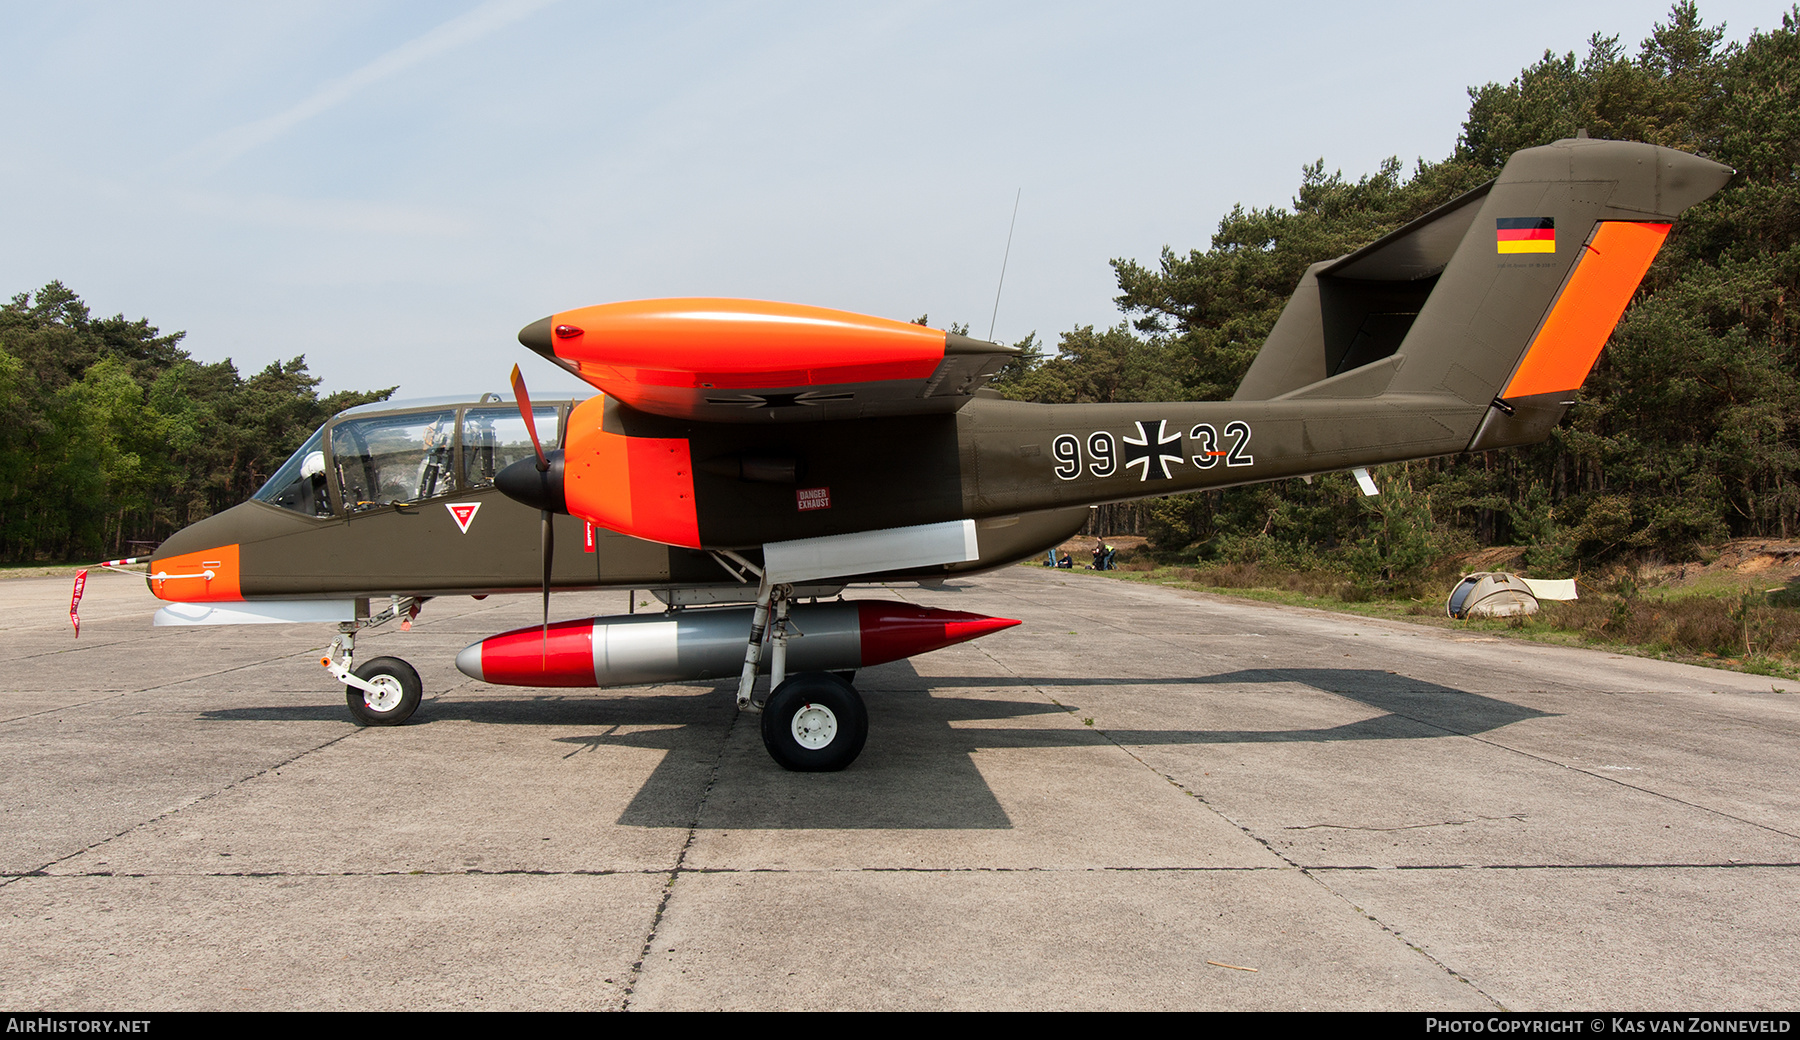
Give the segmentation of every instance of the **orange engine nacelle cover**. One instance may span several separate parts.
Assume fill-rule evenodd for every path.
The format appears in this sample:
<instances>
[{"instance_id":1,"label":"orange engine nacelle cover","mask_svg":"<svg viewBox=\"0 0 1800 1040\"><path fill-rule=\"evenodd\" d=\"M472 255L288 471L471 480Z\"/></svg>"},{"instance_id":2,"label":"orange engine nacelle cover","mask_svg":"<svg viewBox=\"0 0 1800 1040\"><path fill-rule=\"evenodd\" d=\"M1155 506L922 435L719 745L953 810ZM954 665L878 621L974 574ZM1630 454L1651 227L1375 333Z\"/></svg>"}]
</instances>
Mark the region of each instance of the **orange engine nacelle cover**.
<instances>
[{"instance_id":1,"label":"orange engine nacelle cover","mask_svg":"<svg viewBox=\"0 0 1800 1040\"><path fill-rule=\"evenodd\" d=\"M606 398L595 397L578 405L570 415L568 433L564 441L564 498L570 513L605 528L642 539L691 548L700 547L689 444L688 439L632 437L602 429Z\"/></svg>"},{"instance_id":2,"label":"orange engine nacelle cover","mask_svg":"<svg viewBox=\"0 0 1800 1040\"><path fill-rule=\"evenodd\" d=\"M735 299L665 299L598 305L556 314L555 354L578 367L583 377L630 404L636 387L751 388L822 385L928 378L945 356L945 333L910 323L806 305Z\"/></svg>"}]
</instances>

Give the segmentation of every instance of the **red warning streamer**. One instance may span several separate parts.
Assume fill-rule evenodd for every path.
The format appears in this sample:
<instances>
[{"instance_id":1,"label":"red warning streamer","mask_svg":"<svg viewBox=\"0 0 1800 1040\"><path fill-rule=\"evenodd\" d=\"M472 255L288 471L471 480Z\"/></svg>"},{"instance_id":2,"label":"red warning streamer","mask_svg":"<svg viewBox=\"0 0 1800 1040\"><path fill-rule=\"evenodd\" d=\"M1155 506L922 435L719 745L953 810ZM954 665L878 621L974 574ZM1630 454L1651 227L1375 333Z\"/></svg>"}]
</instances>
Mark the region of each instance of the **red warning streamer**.
<instances>
[{"instance_id":1,"label":"red warning streamer","mask_svg":"<svg viewBox=\"0 0 1800 1040\"><path fill-rule=\"evenodd\" d=\"M77 571L75 576L69 613L74 629L75 638L79 637L80 624L79 609L79 604L84 593L88 572L85 568Z\"/></svg>"}]
</instances>

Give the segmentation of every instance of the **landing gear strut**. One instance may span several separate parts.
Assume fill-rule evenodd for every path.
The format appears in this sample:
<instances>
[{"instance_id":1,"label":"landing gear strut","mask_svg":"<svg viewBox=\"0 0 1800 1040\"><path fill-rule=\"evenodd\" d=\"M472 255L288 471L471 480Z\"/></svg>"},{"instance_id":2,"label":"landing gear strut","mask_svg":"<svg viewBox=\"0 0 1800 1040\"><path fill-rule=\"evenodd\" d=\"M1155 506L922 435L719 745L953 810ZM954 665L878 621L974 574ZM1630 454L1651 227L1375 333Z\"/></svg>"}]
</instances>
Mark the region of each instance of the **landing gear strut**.
<instances>
[{"instance_id":1,"label":"landing gear strut","mask_svg":"<svg viewBox=\"0 0 1800 1040\"><path fill-rule=\"evenodd\" d=\"M861 698L847 678L825 672L810 672L787 677L786 662L791 622L790 612L793 589L791 584L771 583L765 573L754 616L737 697L740 709L751 707L751 690L761 663L762 645L766 633L770 643L771 694L762 707L761 729L765 746L777 763L792 771L821 772L843 770L859 755L867 738L867 713Z\"/></svg>"},{"instance_id":2,"label":"landing gear strut","mask_svg":"<svg viewBox=\"0 0 1800 1040\"><path fill-rule=\"evenodd\" d=\"M339 624L339 633L319 663L345 685L347 704L354 720L361 726L396 726L408 720L419 706L422 696L422 684L416 670L405 661L394 657L378 657L359 666L354 665L355 634L361 629L375 627L400 617L403 629L409 629L423 602L422 598L394 596L385 610L366 618Z\"/></svg>"},{"instance_id":3,"label":"landing gear strut","mask_svg":"<svg viewBox=\"0 0 1800 1040\"><path fill-rule=\"evenodd\" d=\"M766 635L770 643L771 694L765 706L762 729L765 745L779 764L791 770L826 771L843 769L860 753L867 736L867 715L860 697L847 681L821 671L786 677L786 665L794 583L885 571L979 560L975 521L966 520L764 543L761 568L727 549L714 554L729 560L761 579L737 692L738 708L749 709Z\"/></svg>"}]
</instances>

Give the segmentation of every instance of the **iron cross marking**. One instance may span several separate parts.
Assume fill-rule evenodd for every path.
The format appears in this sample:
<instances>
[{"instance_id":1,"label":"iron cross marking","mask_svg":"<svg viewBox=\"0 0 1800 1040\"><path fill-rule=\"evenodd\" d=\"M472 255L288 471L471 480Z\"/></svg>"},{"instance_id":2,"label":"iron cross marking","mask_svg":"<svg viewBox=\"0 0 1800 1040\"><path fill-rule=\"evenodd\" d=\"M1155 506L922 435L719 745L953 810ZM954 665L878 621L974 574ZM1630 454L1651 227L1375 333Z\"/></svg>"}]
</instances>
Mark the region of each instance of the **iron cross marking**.
<instances>
[{"instance_id":1,"label":"iron cross marking","mask_svg":"<svg viewBox=\"0 0 1800 1040\"><path fill-rule=\"evenodd\" d=\"M1165 420L1156 420L1153 434L1149 432L1145 421L1136 421L1137 437L1124 436L1126 467L1140 466L1140 481L1173 479L1168 467L1171 462L1179 465L1186 460L1181 448L1182 436L1178 429L1165 435Z\"/></svg>"},{"instance_id":2,"label":"iron cross marking","mask_svg":"<svg viewBox=\"0 0 1800 1040\"><path fill-rule=\"evenodd\" d=\"M822 403L854 399L854 393L842 393L828 394L810 390L793 393L753 393L721 398L709 397L705 399L708 404L717 405L739 406L748 409L775 409L817 405Z\"/></svg>"}]
</instances>

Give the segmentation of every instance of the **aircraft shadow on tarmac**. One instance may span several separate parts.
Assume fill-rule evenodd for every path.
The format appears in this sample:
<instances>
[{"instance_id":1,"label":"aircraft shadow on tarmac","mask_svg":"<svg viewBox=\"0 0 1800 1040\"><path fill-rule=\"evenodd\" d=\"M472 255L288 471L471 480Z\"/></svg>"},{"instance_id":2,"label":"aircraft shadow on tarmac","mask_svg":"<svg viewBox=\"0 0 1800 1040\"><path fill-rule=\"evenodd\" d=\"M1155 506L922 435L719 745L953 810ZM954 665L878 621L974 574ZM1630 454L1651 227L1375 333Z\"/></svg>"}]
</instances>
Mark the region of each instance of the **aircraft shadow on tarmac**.
<instances>
[{"instance_id":1,"label":"aircraft shadow on tarmac","mask_svg":"<svg viewBox=\"0 0 1800 1040\"><path fill-rule=\"evenodd\" d=\"M1384 715L1334 727L1298 730L1139 730L1105 729L1108 737L1120 744L1190 744L1407 739L1484 733L1522 720L1555 716L1498 699L1381 670L1332 668L1265 668L1194 677L1127 678L1101 677L933 677L929 682L936 687L1138 687L1297 684L1350 699L1382 711Z\"/></svg>"},{"instance_id":2,"label":"aircraft shadow on tarmac","mask_svg":"<svg viewBox=\"0 0 1800 1040\"><path fill-rule=\"evenodd\" d=\"M759 740L725 739L733 727L757 726L758 715L734 720L731 681L689 693L581 691L462 699L455 693L428 700L412 724L457 720L490 725L595 726L599 732L551 738L569 746L568 756L596 753L610 746L654 749L666 752L616 822L625 826L743 829L1009 829L1013 824L979 770L979 754L1004 749L1419 739L1480 733L1550 714L1451 687L1375 669L1305 668L1248 669L1205 676L1143 678L971 676L923 677L904 661L867 670L857 681L871 707L870 739L862 757L844 774L783 773L763 756ZM1359 702L1384 714L1334 727L1280 730L1148 729L1085 728L1065 721L1083 710L1077 690L1090 687L1204 690L1207 686L1251 686L1294 683ZM211 719L308 721L341 717L341 708L231 708L203 713ZM940 688L1003 689L1009 686L1065 691L1061 707L1041 699L1019 700L931 695ZM978 725L983 720L1018 720L1034 716L1054 716L1063 724L1034 728Z\"/></svg>"}]
</instances>

